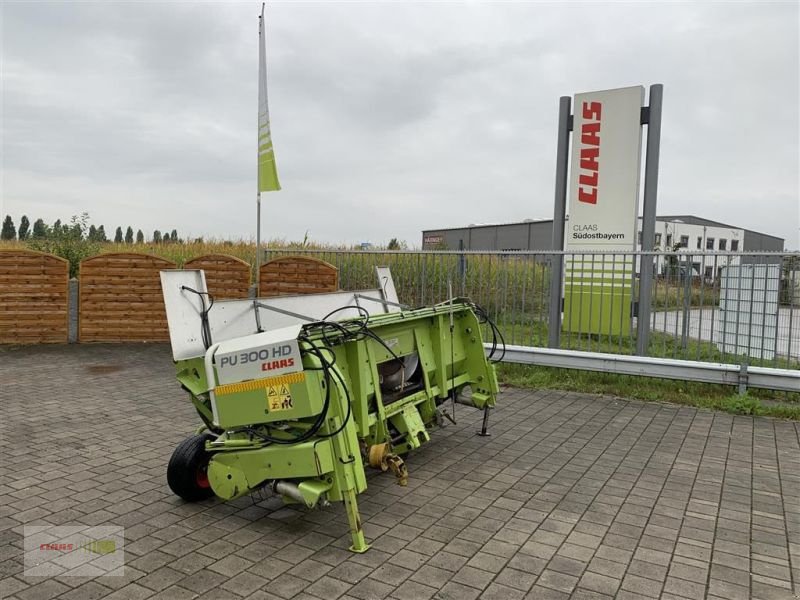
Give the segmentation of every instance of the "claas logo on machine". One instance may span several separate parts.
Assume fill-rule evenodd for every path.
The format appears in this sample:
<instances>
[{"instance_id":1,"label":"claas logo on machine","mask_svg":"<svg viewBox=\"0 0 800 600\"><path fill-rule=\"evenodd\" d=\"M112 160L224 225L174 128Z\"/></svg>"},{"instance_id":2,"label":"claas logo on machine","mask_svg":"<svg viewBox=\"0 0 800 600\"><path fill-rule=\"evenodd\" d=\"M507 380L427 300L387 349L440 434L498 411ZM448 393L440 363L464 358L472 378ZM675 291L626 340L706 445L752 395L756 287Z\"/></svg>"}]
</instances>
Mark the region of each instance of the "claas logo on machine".
<instances>
[{"instance_id":1,"label":"claas logo on machine","mask_svg":"<svg viewBox=\"0 0 800 600\"><path fill-rule=\"evenodd\" d=\"M289 410L293 408L293 401L288 386L284 384L279 385L273 385L268 387L267 389L268 411L272 412L285 410Z\"/></svg>"}]
</instances>

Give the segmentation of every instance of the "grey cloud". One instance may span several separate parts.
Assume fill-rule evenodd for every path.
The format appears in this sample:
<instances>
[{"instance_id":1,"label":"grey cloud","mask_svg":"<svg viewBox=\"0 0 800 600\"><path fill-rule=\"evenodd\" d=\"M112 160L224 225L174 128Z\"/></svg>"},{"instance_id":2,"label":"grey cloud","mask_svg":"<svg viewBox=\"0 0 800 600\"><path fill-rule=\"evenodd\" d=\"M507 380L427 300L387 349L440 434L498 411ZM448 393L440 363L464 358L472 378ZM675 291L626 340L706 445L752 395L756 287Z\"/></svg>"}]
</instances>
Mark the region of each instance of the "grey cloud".
<instances>
[{"instance_id":1,"label":"grey cloud","mask_svg":"<svg viewBox=\"0 0 800 600\"><path fill-rule=\"evenodd\" d=\"M551 216L558 96L586 90L659 82L666 84L659 204L661 213L691 212L785 236L790 247L798 247L798 7L796 3L456 4L271 3L268 7L269 94L278 165L284 191L265 196L265 232L276 237L300 238L307 228L314 239L339 242L382 241L398 236L418 245L422 228ZM201 236L253 236L258 3L239 4L133 3L3 3L3 179L0 212L31 213L52 221L87 209L98 223L128 222L149 232L168 223Z\"/></svg>"}]
</instances>

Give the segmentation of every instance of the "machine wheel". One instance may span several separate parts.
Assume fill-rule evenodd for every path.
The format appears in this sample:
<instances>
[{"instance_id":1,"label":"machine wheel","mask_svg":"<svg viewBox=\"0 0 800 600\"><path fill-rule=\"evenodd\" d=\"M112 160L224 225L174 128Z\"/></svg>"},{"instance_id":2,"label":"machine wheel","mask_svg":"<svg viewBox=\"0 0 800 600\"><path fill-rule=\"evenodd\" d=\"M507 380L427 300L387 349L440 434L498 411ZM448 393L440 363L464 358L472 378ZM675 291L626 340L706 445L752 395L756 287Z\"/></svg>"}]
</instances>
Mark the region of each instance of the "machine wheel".
<instances>
[{"instance_id":1,"label":"machine wheel","mask_svg":"<svg viewBox=\"0 0 800 600\"><path fill-rule=\"evenodd\" d=\"M167 479L169 487L176 495L189 502L195 502L213 497L214 493L208 480L207 471L210 456L205 449L205 441L215 438L209 434L193 435L182 441L174 451L167 467Z\"/></svg>"}]
</instances>

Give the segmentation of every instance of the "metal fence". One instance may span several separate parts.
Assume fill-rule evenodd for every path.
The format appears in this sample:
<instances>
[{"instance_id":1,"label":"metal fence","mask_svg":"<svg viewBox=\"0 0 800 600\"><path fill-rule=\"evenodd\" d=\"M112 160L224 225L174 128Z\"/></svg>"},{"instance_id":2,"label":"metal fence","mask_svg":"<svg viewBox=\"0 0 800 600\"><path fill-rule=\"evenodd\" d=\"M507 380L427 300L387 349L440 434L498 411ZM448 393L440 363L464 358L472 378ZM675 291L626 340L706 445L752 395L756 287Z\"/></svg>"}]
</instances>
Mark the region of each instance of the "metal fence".
<instances>
[{"instance_id":1,"label":"metal fence","mask_svg":"<svg viewBox=\"0 0 800 600\"><path fill-rule=\"evenodd\" d=\"M450 282L455 296L465 296L484 307L503 334L508 344L619 354L636 354L637 314L649 315L649 338L645 356L795 369L800 367L800 253L652 252L621 253L406 251L360 251L266 250L265 260L288 254L314 256L335 265L339 271L340 288L351 290L376 286L374 266L389 266L401 301L414 307L446 301ZM549 344L551 288L551 265L563 260L565 265L562 293L552 296L563 300L558 345ZM639 310L639 275L642 265L650 265L655 272L648 310Z\"/></svg>"}]
</instances>

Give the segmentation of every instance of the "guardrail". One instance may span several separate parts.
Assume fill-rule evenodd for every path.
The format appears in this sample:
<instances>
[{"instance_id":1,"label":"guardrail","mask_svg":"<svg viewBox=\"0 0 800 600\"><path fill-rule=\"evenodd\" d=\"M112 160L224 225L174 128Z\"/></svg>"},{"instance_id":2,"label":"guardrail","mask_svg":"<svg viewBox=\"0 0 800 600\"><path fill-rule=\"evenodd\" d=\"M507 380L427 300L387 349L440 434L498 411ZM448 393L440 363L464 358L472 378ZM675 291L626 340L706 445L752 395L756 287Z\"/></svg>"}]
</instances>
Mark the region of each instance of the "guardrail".
<instances>
[{"instance_id":1,"label":"guardrail","mask_svg":"<svg viewBox=\"0 0 800 600\"><path fill-rule=\"evenodd\" d=\"M795 392L800 391L800 370L749 366L744 362L740 365L626 355L507 345L505 351L503 362L627 375L681 380L737 386L741 394L749 387ZM491 344L484 344L487 353L491 351Z\"/></svg>"}]
</instances>

